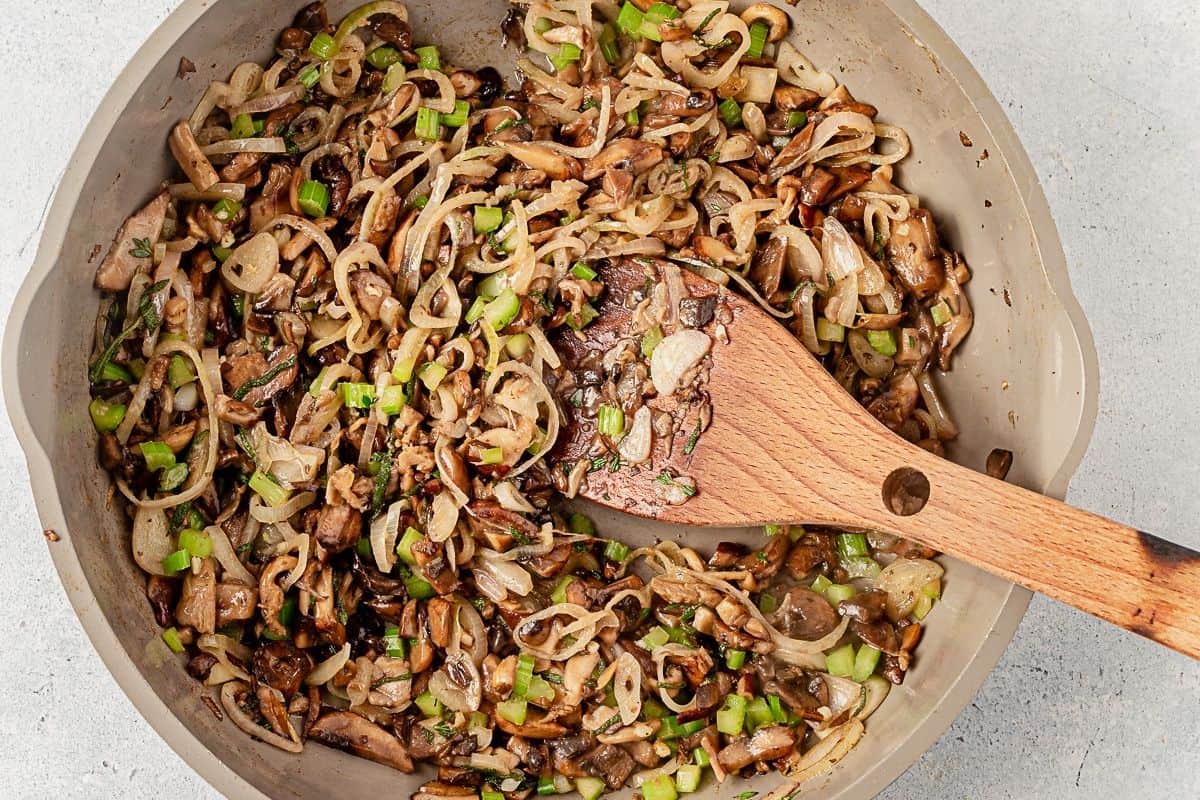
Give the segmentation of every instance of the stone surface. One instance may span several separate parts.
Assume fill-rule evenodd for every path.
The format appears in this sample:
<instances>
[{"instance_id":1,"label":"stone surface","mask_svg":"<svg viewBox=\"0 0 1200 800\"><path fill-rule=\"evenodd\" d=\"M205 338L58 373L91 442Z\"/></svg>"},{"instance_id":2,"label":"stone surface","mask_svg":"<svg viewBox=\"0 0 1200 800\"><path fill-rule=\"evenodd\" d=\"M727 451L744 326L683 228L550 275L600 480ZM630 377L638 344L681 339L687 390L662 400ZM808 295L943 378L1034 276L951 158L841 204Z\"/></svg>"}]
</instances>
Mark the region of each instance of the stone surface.
<instances>
[{"instance_id":1,"label":"stone surface","mask_svg":"<svg viewBox=\"0 0 1200 800\"><path fill-rule=\"evenodd\" d=\"M1191 195L1200 187L1199 113L1195 98L1200 79L1200 35L1194 3L1184 0L1017 3L924 0L926 6L976 65L1012 119L1039 172L1058 222L1078 295L1094 328L1102 364L1101 411L1092 447L1071 488L1070 501L1199 548L1200 428L1189 386L1200 371L1200 351L1190 328L1199 270L1200 221ZM1200 665L1041 598L1035 600L1009 651L976 698L937 745L881 796L890 800L1200 797ZM0 795L17 798L156 798L166 788L177 800L217 796L149 729L107 674L76 621L47 556L15 438L5 418L0 424L0 491L9 519L0 549L0 580L7 601L0 623ZM0 318L34 255L45 205L83 128L109 84L140 43L175 6L174 0L58 0L53 3L5 3L7 28L18 33L0 52L0 73L6 77L6 112L0 116L0 169L6 184L0 207Z\"/></svg>"}]
</instances>

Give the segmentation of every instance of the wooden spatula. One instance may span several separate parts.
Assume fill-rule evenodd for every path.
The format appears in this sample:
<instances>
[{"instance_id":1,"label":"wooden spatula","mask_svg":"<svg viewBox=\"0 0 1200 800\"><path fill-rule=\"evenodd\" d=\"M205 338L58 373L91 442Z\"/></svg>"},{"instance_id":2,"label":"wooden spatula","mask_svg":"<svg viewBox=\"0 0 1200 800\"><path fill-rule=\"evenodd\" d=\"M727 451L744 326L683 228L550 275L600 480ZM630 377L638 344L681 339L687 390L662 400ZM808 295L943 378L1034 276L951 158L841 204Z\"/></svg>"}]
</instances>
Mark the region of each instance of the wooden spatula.
<instances>
[{"instance_id":1,"label":"wooden spatula","mask_svg":"<svg viewBox=\"0 0 1200 800\"><path fill-rule=\"evenodd\" d=\"M750 302L686 270L684 281L693 298L717 295L733 316L724 326L729 343L720 343L716 319L703 326L714 338L706 390L712 399L712 423L697 441L686 426L657 441L651 459L635 467L595 457L595 422L567 404L573 419L560 440L556 456L569 462L585 458L596 461L581 495L607 506L658 521L701 526L754 526L772 523L814 524L891 532L924 544L1196 658L1200 656L1200 553L966 468L932 454L892 433L849 395L787 329ZM569 367L594 364L628 334L632 314L625 304L632 291L646 282L645 267L631 260L602 263L601 276L608 288L597 320L580 335L565 327L556 332L555 344ZM662 485L673 476L690 476L699 488L695 495L678 506L667 503Z\"/></svg>"}]
</instances>

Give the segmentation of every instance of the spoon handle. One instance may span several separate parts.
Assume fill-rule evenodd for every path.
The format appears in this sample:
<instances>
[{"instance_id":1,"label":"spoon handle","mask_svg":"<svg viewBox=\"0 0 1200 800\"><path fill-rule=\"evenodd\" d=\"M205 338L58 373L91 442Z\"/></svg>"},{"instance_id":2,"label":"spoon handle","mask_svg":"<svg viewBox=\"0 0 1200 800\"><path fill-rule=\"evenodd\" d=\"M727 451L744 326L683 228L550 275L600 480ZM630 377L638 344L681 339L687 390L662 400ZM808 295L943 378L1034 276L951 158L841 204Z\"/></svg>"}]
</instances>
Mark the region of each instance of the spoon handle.
<instances>
[{"instance_id":1,"label":"spoon handle","mask_svg":"<svg viewBox=\"0 0 1200 800\"><path fill-rule=\"evenodd\" d=\"M903 478L890 478L893 490L897 480L908 481L919 497L923 482L915 475L922 474L929 480L929 498L923 509L909 516L896 516L889 506L887 485L880 500L893 519L883 528L909 537L1190 656L1200 659L1200 616L1195 605L1200 593L1200 554L1156 536L934 457L909 452ZM903 511L903 497L890 504Z\"/></svg>"},{"instance_id":2,"label":"spoon handle","mask_svg":"<svg viewBox=\"0 0 1200 800\"><path fill-rule=\"evenodd\" d=\"M638 499L625 509L668 522L702 525L749 525L789 522L881 530L912 539L1196 658L1200 658L1200 553L948 461L904 440L887 429L823 374L813 376L805 393L770 392L754 382L770 380L752 372L744 377L742 414L723 414L695 453L694 463L678 463L679 472L725 477L707 482L698 495L680 506L656 506L624 485L613 496ZM821 369L805 354L791 359L796 369ZM780 348L777 363L792 355Z\"/></svg>"}]
</instances>

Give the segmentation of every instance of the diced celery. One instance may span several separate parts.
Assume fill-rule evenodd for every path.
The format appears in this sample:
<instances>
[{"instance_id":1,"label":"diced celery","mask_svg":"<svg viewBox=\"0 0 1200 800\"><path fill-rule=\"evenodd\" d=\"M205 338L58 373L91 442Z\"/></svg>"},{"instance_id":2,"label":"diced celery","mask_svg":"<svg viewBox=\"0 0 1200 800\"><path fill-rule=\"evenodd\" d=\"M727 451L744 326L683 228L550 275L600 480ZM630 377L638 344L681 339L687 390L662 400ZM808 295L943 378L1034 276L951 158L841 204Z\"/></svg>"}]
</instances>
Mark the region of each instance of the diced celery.
<instances>
[{"instance_id":1,"label":"diced celery","mask_svg":"<svg viewBox=\"0 0 1200 800\"><path fill-rule=\"evenodd\" d=\"M524 697L529 687L533 677L534 661L533 657L528 654L520 654L514 675L513 692L513 696L518 697Z\"/></svg>"},{"instance_id":2,"label":"diced celery","mask_svg":"<svg viewBox=\"0 0 1200 800\"><path fill-rule=\"evenodd\" d=\"M887 357L895 356L897 352L897 342L894 330L867 330L866 335L867 341L874 350L880 354Z\"/></svg>"},{"instance_id":3,"label":"diced celery","mask_svg":"<svg viewBox=\"0 0 1200 800\"><path fill-rule=\"evenodd\" d=\"M527 700L521 698L503 701L496 704L496 712L502 718L516 725L523 725L526 720L528 708Z\"/></svg>"},{"instance_id":4,"label":"diced celery","mask_svg":"<svg viewBox=\"0 0 1200 800\"><path fill-rule=\"evenodd\" d=\"M441 716L443 705L434 695L427 691L415 697L414 702L425 717L429 718Z\"/></svg>"},{"instance_id":5,"label":"diced celery","mask_svg":"<svg viewBox=\"0 0 1200 800\"><path fill-rule=\"evenodd\" d=\"M679 793L690 793L698 791L702 775L702 767L694 764L689 764L678 767L675 776L676 787Z\"/></svg>"},{"instance_id":6,"label":"diced celery","mask_svg":"<svg viewBox=\"0 0 1200 800\"><path fill-rule=\"evenodd\" d=\"M641 789L644 800L677 800L678 794L674 780L670 776L660 774L643 783Z\"/></svg>"},{"instance_id":7,"label":"diced celery","mask_svg":"<svg viewBox=\"0 0 1200 800\"><path fill-rule=\"evenodd\" d=\"M184 652L184 646L180 638L178 630L174 627L170 627L163 631L161 638L171 651L178 654Z\"/></svg>"},{"instance_id":8,"label":"diced celery","mask_svg":"<svg viewBox=\"0 0 1200 800\"><path fill-rule=\"evenodd\" d=\"M744 727L748 702L741 695L731 694L726 697L722 706L716 713L716 724L719 732L727 735L734 736L741 734Z\"/></svg>"},{"instance_id":9,"label":"diced celery","mask_svg":"<svg viewBox=\"0 0 1200 800\"><path fill-rule=\"evenodd\" d=\"M644 649L651 650L662 646L668 643L670 639L670 634L663 626L656 626L649 631L642 639L642 645Z\"/></svg>"},{"instance_id":10,"label":"diced celery","mask_svg":"<svg viewBox=\"0 0 1200 800\"><path fill-rule=\"evenodd\" d=\"M826 671L830 674L837 677L850 677L853 673L855 658L855 652L853 644L847 644L826 654Z\"/></svg>"},{"instance_id":11,"label":"diced celery","mask_svg":"<svg viewBox=\"0 0 1200 800\"><path fill-rule=\"evenodd\" d=\"M584 800L598 800L605 792L607 787L604 781L599 778L588 776L576 778L575 784L576 789Z\"/></svg>"},{"instance_id":12,"label":"diced celery","mask_svg":"<svg viewBox=\"0 0 1200 800\"><path fill-rule=\"evenodd\" d=\"M768 704L764 697L758 696L753 699L747 706L746 720L748 725L752 730L757 728L774 722L774 717Z\"/></svg>"},{"instance_id":13,"label":"diced celery","mask_svg":"<svg viewBox=\"0 0 1200 800\"><path fill-rule=\"evenodd\" d=\"M832 584L824 593L826 598L832 605L836 606L843 601L853 597L856 593L855 587L844 584Z\"/></svg>"},{"instance_id":14,"label":"diced celery","mask_svg":"<svg viewBox=\"0 0 1200 800\"><path fill-rule=\"evenodd\" d=\"M576 579L572 576L568 575L560 579L553 590L551 596L552 602L556 604L567 603L566 593L568 586Z\"/></svg>"},{"instance_id":15,"label":"diced celery","mask_svg":"<svg viewBox=\"0 0 1200 800\"><path fill-rule=\"evenodd\" d=\"M837 323L831 322L823 317L819 317L816 322L816 330L817 338L822 341L835 342L843 342L845 338L845 327Z\"/></svg>"},{"instance_id":16,"label":"diced celery","mask_svg":"<svg viewBox=\"0 0 1200 800\"><path fill-rule=\"evenodd\" d=\"M859 649L856 655L851 675L852 679L860 683L866 681L875 671L881 656L881 651L873 646L864 643Z\"/></svg>"},{"instance_id":17,"label":"diced celery","mask_svg":"<svg viewBox=\"0 0 1200 800\"><path fill-rule=\"evenodd\" d=\"M412 551L412 546L426 539L419 531L412 527L408 527L395 548L397 556L405 563L411 565L416 565L416 559Z\"/></svg>"}]
</instances>

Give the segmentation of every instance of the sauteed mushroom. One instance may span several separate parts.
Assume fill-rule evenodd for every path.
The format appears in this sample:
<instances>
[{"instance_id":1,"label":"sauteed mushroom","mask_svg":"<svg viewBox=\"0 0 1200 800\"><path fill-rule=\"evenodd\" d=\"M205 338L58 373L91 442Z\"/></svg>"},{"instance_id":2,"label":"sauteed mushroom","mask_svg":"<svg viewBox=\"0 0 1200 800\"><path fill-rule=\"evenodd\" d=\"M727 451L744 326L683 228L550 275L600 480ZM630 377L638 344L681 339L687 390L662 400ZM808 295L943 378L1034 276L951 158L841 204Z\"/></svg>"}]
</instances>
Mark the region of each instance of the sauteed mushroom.
<instances>
[{"instance_id":1,"label":"sauteed mushroom","mask_svg":"<svg viewBox=\"0 0 1200 800\"><path fill-rule=\"evenodd\" d=\"M665 452L701 453L714 408L705 383L732 316L727 293L739 291L774 313L885 425L937 453L957 434L929 366L948 368L973 324L967 262L938 238L932 212L892 180L908 140L887 122L890 109L857 100L787 44L789 14L762 2L740 12L637 2L586 9L519 0L504 29L530 46L517 57L522 84L507 89L495 68L456 63L391 0L330 20L324 2L308 3L275 39L277 54L215 86L195 114L164 132L181 174L122 226L94 279L104 297L88 374L98 454L132 520L131 542L164 643L242 731L291 754L316 741L409 773L422 761L438 768L414 798L518 797L568 779L587 800L629 784L643 767L691 792L705 754L716 779L813 760L812 772L831 766L862 728L853 688L903 680L942 585L934 552L881 535L771 525L757 543L719 545L708 559L684 541L634 548L563 502L601 471L637 470L666 502L687 503L707 488L663 464ZM612 337L607 351L573 363L573 344L594 334ZM683 268L720 282L722 291L691 297ZM612 270L634 276L625 292L609 284Z\"/></svg>"}]
</instances>

